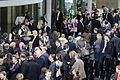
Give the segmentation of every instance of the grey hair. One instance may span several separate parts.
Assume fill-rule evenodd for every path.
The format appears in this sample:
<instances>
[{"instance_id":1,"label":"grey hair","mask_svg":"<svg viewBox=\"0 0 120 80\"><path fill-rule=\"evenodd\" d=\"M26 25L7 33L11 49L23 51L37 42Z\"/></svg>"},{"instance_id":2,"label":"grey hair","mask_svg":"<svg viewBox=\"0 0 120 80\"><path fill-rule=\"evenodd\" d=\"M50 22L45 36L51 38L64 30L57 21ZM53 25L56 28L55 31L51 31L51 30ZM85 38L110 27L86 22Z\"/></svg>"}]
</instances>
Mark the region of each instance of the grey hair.
<instances>
[{"instance_id":1,"label":"grey hair","mask_svg":"<svg viewBox=\"0 0 120 80\"><path fill-rule=\"evenodd\" d=\"M35 30L34 30L31 32L37 35L37 31Z\"/></svg>"}]
</instances>

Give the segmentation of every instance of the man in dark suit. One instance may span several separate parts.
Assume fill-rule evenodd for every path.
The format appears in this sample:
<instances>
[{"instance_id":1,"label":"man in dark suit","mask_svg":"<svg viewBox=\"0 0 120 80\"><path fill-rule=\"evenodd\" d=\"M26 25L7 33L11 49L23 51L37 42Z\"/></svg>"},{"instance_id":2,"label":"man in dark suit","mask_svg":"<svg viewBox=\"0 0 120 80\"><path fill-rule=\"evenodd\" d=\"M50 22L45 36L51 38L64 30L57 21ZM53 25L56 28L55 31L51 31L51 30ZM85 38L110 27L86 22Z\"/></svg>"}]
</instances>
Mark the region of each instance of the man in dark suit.
<instances>
[{"instance_id":1,"label":"man in dark suit","mask_svg":"<svg viewBox=\"0 0 120 80\"><path fill-rule=\"evenodd\" d=\"M101 26L98 16L97 19L93 19L92 22L92 33L93 31L94 28L99 28L97 29L101 28Z\"/></svg>"},{"instance_id":2,"label":"man in dark suit","mask_svg":"<svg viewBox=\"0 0 120 80\"><path fill-rule=\"evenodd\" d=\"M20 65L18 61L16 56L13 56L12 59L13 64L11 68L10 69L11 73L11 77L10 80L16 80L16 75L17 75L19 71Z\"/></svg>"},{"instance_id":3,"label":"man in dark suit","mask_svg":"<svg viewBox=\"0 0 120 80\"><path fill-rule=\"evenodd\" d=\"M84 20L85 29L83 30L86 30L88 25L89 25L90 21L91 21L90 16L90 15L91 14L87 13Z\"/></svg>"},{"instance_id":4,"label":"man in dark suit","mask_svg":"<svg viewBox=\"0 0 120 80\"><path fill-rule=\"evenodd\" d=\"M60 40L56 40L56 48L57 46L56 50L56 54L63 50L60 43Z\"/></svg>"},{"instance_id":5,"label":"man in dark suit","mask_svg":"<svg viewBox=\"0 0 120 80\"><path fill-rule=\"evenodd\" d=\"M45 13L41 18L42 21L43 19L43 22L47 22L47 15Z\"/></svg>"},{"instance_id":6,"label":"man in dark suit","mask_svg":"<svg viewBox=\"0 0 120 80\"><path fill-rule=\"evenodd\" d=\"M27 75L29 80L39 80L40 71L39 70L39 66L35 61L33 56L31 56L29 57L28 68L28 74Z\"/></svg>"},{"instance_id":7,"label":"man in dark suit","mask_svg":"<svg viewBox=\"0 0 120 80\"><path fill-rule=\"evenodd\" d=\"M32 33L33 30L37 30L36 29L34 25L34 19L32 18L31 17L30 22L28 27Z\"/></svg>"},{"instance_id":8,"label":"man in dark suit","mask_svg":"<svg viewBox=\"0 0 120 80\"><path fill-rule=\"evenodd\" d=\"M42 52L39 47L36 47L35 50L35 52L34 52L36 56L36 61L39 65L39 68L41 74L41 72L42 67L45 67L45 59L43 55L42 57Z\"/></svg>"},{"instance_id":9,"label":"man in dark suit","mask_svg":"<svg viewBox=\"0 0 120 80\"><path fill-rule=\"evenodd\" d=\"M18 71L24 75L24 79L29 79L27 78L28 70L28 61L26 59L26 55L25 54L21 54L20 57L21 62L20 71Z\"/></svg>"},{"instance_id":10,"label":"man in dark suit","mask_svg":"<svg viewBox=\"0 0 120 80\"><path fill-rule=\"evenodd\" d=\"M83 33L84 32L84 28L83 19L81 16L80 21L78 21L78 26L77 31L79 34L79 32Z\"/></svg>"},{"instance_id":11,"label":"man in dark suit","mask_svg":"<svg viewBox=\"0 0 120 80\"><path fill-rule=\"evenodd\" d=\"M61 51L60 52L60 53L62 56L63 61L62 59L63 62L63 80L68 80L69 74L69 66L67 62L69 62L69 58L67 57L69 48L69 45L66 44L62 47L65 48Z\"/></svg>"},{"instance_id":12,"label":"man in dark suit","mask_svg":"<svg viewBox=\"0 0 120 80\"><path fill-rule=\"evenodd\" d=\"M73 51L77 52L77 49L75 43L73 43L73 37L71 36L68 37L68 42L65 44L69 45L69 49L68 52L75 50Z\"/></svg>"},{"instance_id":13,"label":"man in dark suit","mask_svg":"<svg viewBox=\"0 0 120 80\"><path fill-rule=\"evenodd\" d=\"M94 43L97 39L98 29L96 28L94 28L94 31L91 36L90 44L92 47Z\"/></svg>"},{"instance_id":14,"label":"man in dark suit","mask_svg":"<svg viewBox=\"0 0 120 80\"><path fill-rule=\"evenodd\" d=\"M42 80L55 80L51 78L51 74L52 75L50 70L48 70L50 69L46 70L45 74L45 78Z\"/></svg>"},{"instance_id":15,"label":"man in dark suit","mask_svg":"<svg viewBox=\"0 0 120 80\"><path fill-rule=\"evenodd\" d=\"M114 34L114 36L111 40L111 41L113 48L112 53L113 61L112 59L113 63L112 61L114 68L115 71L115 65L117 65L119 64L118 57L119 54L118 54L120 51L120 38L117 37L118 33L118 32L115 31ZM115 64L115 63L116 63L117 64Z\"/></svg>"},{"instance_id":16,"label":"man in dark suit","mask_svg":"<svg viewBox=\"0 0 120 80\"><path fill-rule=\"evenodd\" d=\"M42 47L42 55L45 59L45 67L48 68L48 60L49 56L46 50L47 50L47 47Z\"/></svg>"},{"instance_id":17,"label":"man in dark suit","mask_svg":"<svg viewBox=\"0 0 120 80\"><path fill-rule=\"evenodd\" d=\"M32 30L33 36L32 40L33 46L34 47L38 47L39 45L39 37L36 30L34 30L33 32Z\"/></svg>"},{"instance_id":18,"label":"man in dark suit","mask_svg":"<svg viewBox=\"0 0 120 80\"><path fill-rule=\"evenodd\" d=\"M57 9L56 18L56 23L57 31L60 32L61 32L61 25L63 21L63 14L59 11L61 10Z\"/></svg>"},{"instance_id":19,"label":"man in dark suit","mask_svg":"<svg viewBox=\"0 0 120 80\"><path fill-rule=\"evenodd\" d=\"M3 80L9 80L6 78L7 74L5 71L1 71L3 72L0 72L0 79Z\"/></svg>"},{"instance_id":20,"label":"man in dark suit","mask_svg":"<svg viewBox=\"0 0 120 80\"><path fill-rule=\"evenodd\" d=\"M26 19L30 20L30 12L28 12L30 11L26 12L25 20Z\"/></svg>"},{"instance_id":21,"label":"man in dark suit","mask_svg":"<svg viewBox=\"0 0 120 80\"><path fill-rule=\"evenodd\" d=\"M55 72L56 68L56 65L54 60L55 58L55 54L50 54L49 57L49 61L51 62L49 68L50 69L52 74L51 77L53 78L57 77L55 75L56 70Z\"/></svg>"},{"instance_id":22,"label":"man in dark suit","mask_svg":"<svg viewBox=\"0 0 120 80\"><path fill-rule=\"evenodd\" d=\"M34 49L32 41L29 41L28 48L27 46L27 51L32 51L32 49Z\"/></svg>"},{"instance_id":23,"label":"man in dark suit","mask_svg":"<svg viewBox=\"0 0 120 80\"><path fill-rule=\"evenodd\" d=\"M111 59L113 58L111 57L111 52L112 52L112 44L111 45L110 39L108 35L104 35L104 40L101 41L100 51L102 52L100 54L101 54L101 63L100 63L100 67L99 67L101 72L101 74L100 74L101 79L104 79L105 76L105 72L107 75L106 75L106 78L109 78L110 77L111 70L110 69L111 69ZM104 65L105 65L105 68L104 68ZM106 80L109 80L109 79L106 79ZM104 71L104 69L106 70ZM109 71L110 71L110 72ZM108 75L109 74L109 75Z\"/></svg>"},{"instance_id":24,"label":"man in dark suit","mask_svg":"<svg viewBox=\"0 0 120 80\"><path fill-rule=\"evenodd\" d=\"M47 34L49 34L51 29L50 28L48 25L48 22L44 22L44 25L42 29L42 32L47 32Z\"/></svg>"}]
</instances>

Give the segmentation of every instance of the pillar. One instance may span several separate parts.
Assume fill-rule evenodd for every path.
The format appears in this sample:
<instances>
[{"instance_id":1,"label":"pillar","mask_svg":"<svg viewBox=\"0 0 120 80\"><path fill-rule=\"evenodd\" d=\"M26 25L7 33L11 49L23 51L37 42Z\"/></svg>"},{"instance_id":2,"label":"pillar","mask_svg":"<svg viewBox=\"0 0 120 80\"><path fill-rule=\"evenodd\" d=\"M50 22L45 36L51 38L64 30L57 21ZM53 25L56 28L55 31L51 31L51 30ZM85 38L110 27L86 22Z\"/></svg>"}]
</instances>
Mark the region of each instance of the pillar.
<instances>
[{"instance_id":1,"label":"pillar","mask_svg":"<svg viewBox=\"0 0 120 80\"><path fill-rule=\"evenodd\" d=\"M0 9L0 32L1 30L1 7Z\"/></svg>"},{"instance_id":2,"label":"pillar","mask_svg":"<svg viewBox=\"0 0 120 80\"><path fill-rule=\"evenodd\" d=\"M120 8L120 0L118 0L118 8Z\"/></svg>"},{"instance_id":3,"label":"pillar","mask_svg":"<svg viewBox=\"0 0 120 80\"><path fill-rule=\"evenodd\" d=\"M73 0L74 5L73 6L74 14L77 14L77 1L75 0Z\"/></svg>"},{"instance_id":4,"label":"pillar","mask_svg":"<svg viewBox=\"0 0 120 80\"><path fill-rule=\"evenodd\" d=\"M52 10L52 6L51 3L52 5L52 0L47 0L47 16L48 26L51 27L51 20Z\"/></svg>"},{"instance_id":5,"label":"pillar","mask_svg":"<svg viewBox=\"0 0 120 80\"><path fill-rule=\"evenodd\" d=\"M7 32L10 33L11 29L11 22L12 24L11 19L11 14L12 16L11 11L11 7L6 8L8 9L7 12L8 10L7 15Z\"/></svg>"},{"instance_id":6,"label":"pillar","mask_svg":"<svg viewBox=\"0 0 120 80\"><path fill-rule=\"evenodd\" d=\"M91 16L92 6L92 0L88 0L88 4L87 9L88 7L88 14L89 12Z\"/></svg>"}]
</instances>

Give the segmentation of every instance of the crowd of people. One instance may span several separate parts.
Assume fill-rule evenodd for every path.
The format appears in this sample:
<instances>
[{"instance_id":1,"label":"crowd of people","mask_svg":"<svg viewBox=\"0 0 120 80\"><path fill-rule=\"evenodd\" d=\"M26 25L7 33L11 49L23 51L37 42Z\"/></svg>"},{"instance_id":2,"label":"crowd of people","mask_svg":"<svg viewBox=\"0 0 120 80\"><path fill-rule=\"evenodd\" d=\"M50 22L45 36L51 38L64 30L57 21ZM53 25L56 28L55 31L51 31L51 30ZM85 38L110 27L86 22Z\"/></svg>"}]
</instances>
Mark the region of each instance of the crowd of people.
<instances>
[{"instance_id":1,"label":"crowd of people","mask_svg":"<svg viewBox=\"0 0 120 80\"><path fill-rule=\"evenodd\" d=\"M10 34L4 33L1 35L0 44L0 80L100 80L98 79L107 80L111 80L109 79L115 80L115 79L119 80L120 78L120 65L119 67L120 61L120 30L119 21L120 9L108 9L107 7L103 6L102 5L103 13L99 15L99 11L98 9L94 9L91 14L87 12L87 9L83 12L79 11L77 15L73 15L73 16L72 20L69 15L63 15L63 14L58 8L55 13L53 10L52 15L52 26L48 26L48 23L47 18L45 13L38 22L37 26L34 25L34 19L30 17L30 13L28 11L25 17L24 23L21 24L19 30L15 27L13 27Z\"/></svg>"}]
</instances>

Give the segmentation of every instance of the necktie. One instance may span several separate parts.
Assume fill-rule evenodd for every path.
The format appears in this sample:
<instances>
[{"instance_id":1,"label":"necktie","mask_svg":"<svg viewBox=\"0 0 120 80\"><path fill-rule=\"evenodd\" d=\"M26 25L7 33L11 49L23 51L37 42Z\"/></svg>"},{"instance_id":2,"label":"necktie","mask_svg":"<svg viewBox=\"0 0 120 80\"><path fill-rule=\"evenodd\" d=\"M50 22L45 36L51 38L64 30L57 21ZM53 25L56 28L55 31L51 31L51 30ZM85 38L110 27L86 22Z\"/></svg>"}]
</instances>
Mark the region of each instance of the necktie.
<instances>
[{"instance_id":1,"label":"necktie","mask_svg":"<svg viewBox=\"0 0 120 80\"><path fill-rule=\"evenodd\" d=\"M15 64L13 64L12 69L13 70L15 66Z\"/></svg>"}]
</instances>

